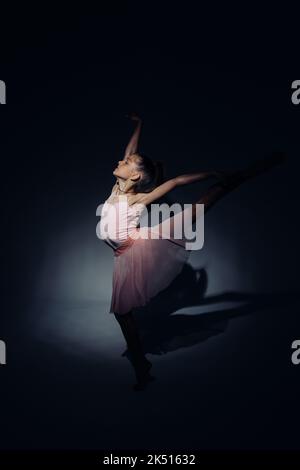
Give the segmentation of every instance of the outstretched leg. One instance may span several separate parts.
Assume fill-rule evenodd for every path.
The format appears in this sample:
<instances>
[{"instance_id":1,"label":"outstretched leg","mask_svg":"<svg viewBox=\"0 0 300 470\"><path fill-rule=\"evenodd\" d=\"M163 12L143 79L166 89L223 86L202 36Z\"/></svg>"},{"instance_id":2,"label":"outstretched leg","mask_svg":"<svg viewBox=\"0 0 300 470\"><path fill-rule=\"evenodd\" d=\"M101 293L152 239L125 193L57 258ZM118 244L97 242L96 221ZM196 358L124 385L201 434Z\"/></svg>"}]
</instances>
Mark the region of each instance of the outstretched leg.
<instances>
[{"instance_id":1,"label":"outstretched leg","mask_svg":"<svg viewBox=\"0 0 300 470\"><path fill-rule=\"evenodd\" d=\"M222 182L220 182L212 186L192 207L192 222L194 223L196 219L196 204L204 204L204 214L219 200L225 195L238 187L243 183L256 176L269 170L275 166L284 162L286 158L283 153L274 153L269 157L256 162L247 169L243 171L236 172L231 175Z\"/></svg>"}]
</instances>

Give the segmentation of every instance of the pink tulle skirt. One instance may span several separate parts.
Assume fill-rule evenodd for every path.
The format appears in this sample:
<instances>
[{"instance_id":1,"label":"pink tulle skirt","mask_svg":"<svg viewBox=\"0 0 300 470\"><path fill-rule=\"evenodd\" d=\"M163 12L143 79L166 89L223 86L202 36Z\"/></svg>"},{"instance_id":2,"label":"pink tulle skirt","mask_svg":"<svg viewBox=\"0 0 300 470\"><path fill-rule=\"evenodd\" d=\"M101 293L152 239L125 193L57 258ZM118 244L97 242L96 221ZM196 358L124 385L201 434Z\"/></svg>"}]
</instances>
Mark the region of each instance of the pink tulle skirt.
<instances>
[{"instance_id":1,"label":"pink tulle skirt","mask_svg":"<svg viewBox=\"0 0 300 470\"><path fill-rule=\"evenodd\" d=\"M186 238L176 239L172 237L155 239L151 238L142 238L139 234L146 230L149 235L149 230L154 231L161 236L161 233L148 227L143 227L130 236L129 242L115 251L112 287L112 295L110 309L110 313L125 314L134 308L146 305L150 299L163 290L168 287L181 271L189 256L191 251L185 249Z\"/></svg>"}]
</instances>

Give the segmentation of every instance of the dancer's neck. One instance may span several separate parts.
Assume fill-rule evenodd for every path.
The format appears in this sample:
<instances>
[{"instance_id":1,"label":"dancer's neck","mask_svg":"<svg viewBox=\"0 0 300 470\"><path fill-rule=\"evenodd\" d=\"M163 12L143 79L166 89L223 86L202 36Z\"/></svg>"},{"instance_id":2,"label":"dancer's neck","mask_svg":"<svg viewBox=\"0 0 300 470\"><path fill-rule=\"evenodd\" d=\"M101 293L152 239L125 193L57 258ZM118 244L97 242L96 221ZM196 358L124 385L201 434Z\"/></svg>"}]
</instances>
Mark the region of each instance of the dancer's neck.
<instances>
[{"instance_id":1,"label":"dancer's neck","mask_svg":"<svg viewBox=\"0 0 300 470\"><path fill-rule=\"evenodd\" d=\"M131 194L135 193L133 189L131 189L127 191L125 190L126 186L126 181L125 181L122 179L118 178L117 180L118 188L120 192L126 194L126 193Z\"/></svg>"}]
</instances>

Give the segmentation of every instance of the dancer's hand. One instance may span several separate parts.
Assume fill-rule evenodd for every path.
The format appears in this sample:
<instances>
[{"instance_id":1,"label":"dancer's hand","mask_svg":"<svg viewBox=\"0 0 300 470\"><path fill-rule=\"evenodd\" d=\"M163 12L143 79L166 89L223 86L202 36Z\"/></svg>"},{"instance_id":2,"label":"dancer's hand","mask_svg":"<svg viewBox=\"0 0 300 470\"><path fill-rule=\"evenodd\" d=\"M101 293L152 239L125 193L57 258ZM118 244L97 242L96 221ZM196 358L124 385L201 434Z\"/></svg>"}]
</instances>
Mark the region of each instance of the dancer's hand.
<instances>
[{"instance_id":1,"label":"dancer's hand","mask_svg":"<svg viewBox=\"0 0 300 470\"><path fill-rule=\"evenodd\" d=\"M135 113L130 113L126 115L126 117L134 121L138 121L141 122L141 118Z\"/></svg>"},{"instance_id":2,"label":"dancer's hand","mask_svg":"<svg viewBox=\"0 0 300 470\"><path fill-rule=\"evenodd\" d=\"M125 150L124 158L137 152L138 148L139 138L142 126L142 121L140 117L135 113L130 113L125 116L136 122L134 132Z\"/></svg>"}]
</instances>

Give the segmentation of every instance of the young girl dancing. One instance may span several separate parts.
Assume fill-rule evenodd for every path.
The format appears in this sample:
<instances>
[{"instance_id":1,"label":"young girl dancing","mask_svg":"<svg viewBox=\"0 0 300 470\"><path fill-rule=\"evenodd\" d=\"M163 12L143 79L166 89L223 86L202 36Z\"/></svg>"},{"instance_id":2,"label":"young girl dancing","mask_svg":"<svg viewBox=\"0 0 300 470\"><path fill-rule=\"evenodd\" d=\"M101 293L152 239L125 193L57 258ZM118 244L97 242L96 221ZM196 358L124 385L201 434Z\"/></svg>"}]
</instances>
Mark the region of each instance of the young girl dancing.
<instances>
[{"instance_id":1,"label":"young girl dancing","mask_svg":"<svg viewBox=\"0 0 300 470\"><path fill-rule=\"evenodd\" d=\"M201 172L181 175L163 182L162 167L161 162L155 162L137 151L142 122L138 115L132 114L130 118L136 122L136 128L126 148L124 156L112 173L116 178L111 194L102 207L99 236L114 250L114 264L110 313L113 313L122 330L137 380L133 387L135 391L142 390L155 378L150 373L152 363L145 357L137 325L133 313L134 308L146 305L152 297L167 287L181 271L191 252L185 248L187 240L184 236L179 238L175 236L175 224L182 223L177 214L153 228L138 227L141 215L146 207L178 186L184 185L209 178L214 178L218 181L197 201L191 205L190 213L193 224L199 215L199 204L204 204L204 214L222 197L249 179L269 169L283 161L284 155L280 153L274 153L269 157L255 163L247 169L229 174L218 171ZM117 223L112 231L107 229L116 219L117 212ZM165 226L169 223L170 235L166 237ZM140 236L146 231L149 237ZM157 237L151 237L155 233Z\"/></svg>"}]
</instances>

